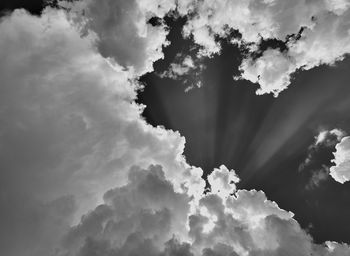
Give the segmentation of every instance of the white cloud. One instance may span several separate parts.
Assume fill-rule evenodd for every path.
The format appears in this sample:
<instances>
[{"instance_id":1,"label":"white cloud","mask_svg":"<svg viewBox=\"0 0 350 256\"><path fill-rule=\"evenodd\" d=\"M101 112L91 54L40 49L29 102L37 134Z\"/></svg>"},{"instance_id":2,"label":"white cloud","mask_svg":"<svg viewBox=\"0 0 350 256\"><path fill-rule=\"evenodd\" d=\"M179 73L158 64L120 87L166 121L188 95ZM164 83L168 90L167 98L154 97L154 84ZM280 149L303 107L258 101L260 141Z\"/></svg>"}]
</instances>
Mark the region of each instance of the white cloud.
<instances>
[{"instance_id":1,"label":"white cloud","mask_svg":"<svg viewBox=\"0 0 350 256\"><path fill-rule=\"evenodd\" d=\"M180 53L175 56L174 62L170 64L169 68L163 72L158 74L162 78L168 78L177 80L181 80L182 84L186 86L185 91L186 93L195 88L202 88L201 74L206 67L202 62L202 58L193 58L189 55L184 55Z\"/></svg>"},{"instance_id":2,"label":"white cloud","mask_svg":"<svg viewBox=\"0 0 350 256\"><path fill-rule=\"evenodd\" d=\"M21 10L17 10L9 16L3 18L0 24L0 48L7 50L0 52L1 62L0 75L2 80L0 88L0 119L3 124L0 129L0 157L1 203L10 205L8 209L2 213L1 223L17 223L13 228L0 230L3 255L21 255L24 249L27 255L37 255L37 243L20 247L28 238L22 230L30 229L30 219L24 219L22 215L33 216L38 208L66 195L72 195L76 205L66 217L65 223L70 223L88 209L94 208L104 192L108 189L125 183L127 171L132 165L146 167L152 164L161 164L168 171L167 176L179 190L182 186L193 193L200 193L204 185L199 167L192 172L182 155L185 141L178 133L159 127L155 128L145 122L141 116L143 107L134 103L139 85L133 78L133 74L122 69L117 63L111 64L94 49L94 36L82 37L63 11L46 9L41 17L34 17ZM51 232L52 239L44 233L38 232L31 236L37 241L46 238L53 242L62 232ZM24 200L28 201L28 205L19 213L15 214L16 208ZM17 247L4 238L19 242ZM194 187L188 188L191 183L195 183Z\"/></svg>"},{"instance_id":3,"label":"white cloud","mask_svg":"<svg viewBox=\"0 0 350 256\"><path fill-rule=\"evenodd\" d=\"M142 107L135 103L139 86L134 77L150 70L150 64L160 56L159 48L161 44L157 32L155 36L155 48L149 46L148 35L144 22L149 12L160 16L170 8L165 1L159 6L149 1L142 8L151 8L136 23L128 17L121 15L123 23L115 23L120 18L115 16L124 7L138 17L136 2L115 4L110 2L101 4L101 9L89 9L86 16L91 19L86 26L95 31L82 38L73 20L69 19L64 11L46 9L40 17L35 17L19 10L2 19L0 25L0 48L7 50L0 52L0 75L2 79L0 90L0 120L5 124L0 127L0 202L5 210L1 210L0 253L8 256L27 255L85 256L142 255L306 255L317 252L321 255L348 255L350 250L347 244L329 243L325 245L315 245L310 237L293 218L292 213L279 208L277 204L268 200L262 191L237 190L236 184L239 180L235 173L222 166L210 175L211 192L203 194L205 182L201 177L202 170L186 164L183 154L185 140L179 133L148 125L141 117ZM142 40L140 53L122 55L115 37L108 38L110 32L116 30L130 39L126 25L129 21L132 32L137 31L135 41ZM107 11L110 3L112 23L102 18L100 11ZM72 220L81 216L80 222L71 228ZM88 1L89 8L97 7L97 2ZM97 40L107 45L94 48ZM110 61L102 56L112 57L115 61ZM103 201L96 205L104 192ZM130 66L130 70L125 70L121 66Z\"/></svg>"},{"instance_id":4,"label":"white cloud","mask_svg":"<svg viewBox=\"0 0 350 256\"><path fill-rule=\"evenodd\" d=\"M209 183L211 187L211 191L214 193L219 195L224 198L228 197L228 196L236 190L236 186L235 184L239 182L239 178L233 170L228 170L226 166L222 165L218 168L214 168L213 172L207 177Z\"/></svg>"},{"instance_id":5,"label":"white cloud","mask_svg":"<svg viewBox=\"0 0 350 256\"><path fill-rule=\"evenodd\" d=\"M77 12L83 12L83 15L79 15L82 31L97 33L96 45L99 51L104 57L109 57L113 59L122 66L134 71L137 76L153 70L153 62L163 57L162 47L168 44L166 37L168 31L165 25L153 26L148 23L149 19L155 16L161 18L167 13L175 8L175 1L169 1L161 0L157 1L143 0L132 0L128 1L118 0L87 0L78 2L68 3L65 1L60 2L62 6L68 7ZM75 23L79 20L75 16Z\"/></svg>"},{"instance_id":6,"label":"white cloud","mask_svg":"<svg viewBox=\"0 0 350 256\"><path fill-rule=\"evenodd\" d=\"M77 251L85 250L87 244L85 238L88 237L94 239L107 241L115 251L120 251L121 255L135 255L127 251L135 252L145 241L149 244L148 248L144 253L151 248L155 252L163 250L164 244L174 237L181 237L182 240L186 240L187 233L186 228L187 215L190 207L189 203L190 199L187 194L175 192L172 184L166 179L163 171L160 166L151 166L146 170L142 170L137 167L132 168L129 173L129 181L126 185L106 192L104 196L104 204L99 206L83 218L80 224L72 228L65 238L64 248L68 248L69 255L76 255ZM136 255L143 254L141 250Z\"/></svg>"},{"instance_id":7,"label":"white cloud","mask_svg":"<svg viewBox=\"0 0 350 256\"><path fill-rule=\"evenodd\" d=\"M333 129L328 131L329 130L321 130L317 136L315 138L315 146L319 145L320 144L326 144L326 146L331 146L335 143L333 141L332 143L330 136L335 136L337 142L341 142L340 141L346 134L343 130L336 128Z\"/></svg>"},{"instance_id":8,"label":"white cloud","mask_svg":"<svg viewBox=\"0 0 350 256\"><path fill-rule=\"evenodd\" d=\"M334 157L335 157L333 161L335 165L330 168L330 174L333 178L333 179L342 184L350 180L350 137L344 137L336 146L336 150L334 153Z\"/></svg>"},{"instance_id":9,"label":"white cloud","mask_svg":"<svg viewBox=\"0 0 350 256\"><path fill-rule=\"evenodd\" d=\"M335 128L331 130L324 129L320 130L316 136L314 138L314 142L308 148L308 155L304 162L300 165L299 170L303 170L306 166L310 164L317 153L321 148L330 148L335 147L337 143L341 141L342 138L346 136L346 132L340 129L336 128Z\"/></svg>"},{"instance_id":10,"label":"white cloud","mask_svg":"<svg viewBox=\"0 0 350 256\"><path fill-rule=\"evenodd\" d=\"M188 9L192 14L184 29L184 35L193 35L194 41L203 47L202 54L210 56L220 52L220 44L214 40L216 35L226 37L227 28L237 29L242 35L241 41L248 43L251 52L256 52L262 39L276 39L286 42L288 36L298 34L303 29L300 38L289 39L287 43L288 49L283 53L276 49L267 49L260 57L253 59L248 56L244 59L241 66L242 78L261 84L257 94L272 93L276 96L290 85L292 74L299 69L307 70L322 64L332 65L337 61L343 59L345 54L350 53L350 35L349 31L350 15L349 1L339 0L335 1L327 0L315 1L301 0L297 1L279 0L264 1L256 0L241 0L237 1L221 0L212 1L179 1L179 7L180 13L185 13Z\"/></svg>"},{"instance_id":11,"label":"white cloud","mask_svg":"<svg viewBox=\"0 0 350 256\"><path fill-rule=\"evenodd\" d=\"M175 192L171 182L165 176L161 166L150 166L146 171L136 167L131 169L129 175L129 182L124 186L116 188L107 192L104 197L104 203L83 217L80 224L72 228L66 236L58 255L73 255L88 256L97 254L101 256L114 255L205 255L273 255L336 255L346 256L350 251L349 245L329 242L325 245L314 244L311 237L305 232L293 218L293 213L280 209L276 203L268 200L262 191L233 190L233 196L228 196L212 189L212 192L202 196L197 203L185 193ZM215 177L227 177L228 171L226 167L222 166L215 170ZM237 183L237 176L232 178Z\"/></svg>"},{"instance_id":12,"label":"white cloud","mask_svg":"<svg viewBox=\"0 0 350 256\"><path fill-rule=\"evenodd\" d=\"M259 83L260 87L256 92L259 95L267 93L273 93L277 97L280 91L284 90L290 83L290 76L292 65L290 58L283 53L278 50L274 49L269 49L264 52L262 57L255 60L251 59L253 58L244 59L240 67L241 72L241 77L254 83Z\"/></svg>"},{"instance_id":13,"label":"white cloud","mask_svg":"<svg viewBox=\"0 0 350 256\"><path fill-rule=\"evenodd\" d=\"M191 56L187 56L180 62L182 63L172 63L169 68L170 69L166 71L159 75L163 78L166 77L174 79L178 79L178 78L188 74L196 68L195 64Z\"/></svg>"}]
</instances>

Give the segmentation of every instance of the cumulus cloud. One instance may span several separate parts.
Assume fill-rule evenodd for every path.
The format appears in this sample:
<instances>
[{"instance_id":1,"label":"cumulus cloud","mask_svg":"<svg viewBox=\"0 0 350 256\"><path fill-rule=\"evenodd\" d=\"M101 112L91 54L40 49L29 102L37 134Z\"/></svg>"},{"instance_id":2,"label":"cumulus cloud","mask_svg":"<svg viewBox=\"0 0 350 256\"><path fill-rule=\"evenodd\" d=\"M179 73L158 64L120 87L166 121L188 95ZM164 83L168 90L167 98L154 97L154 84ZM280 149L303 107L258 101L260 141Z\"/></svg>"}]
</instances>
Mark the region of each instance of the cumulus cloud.
<instances>
[{"instance_id":1,"label":"cumulus cloud","mask_svg":"<svg viewBox=\"0 0 350 256\"><path fill-rule=\"evenodd\" d=\"M138 255L284 255L349 255L349 245L331 242L318 246L293 218L293 214L278 207L277 203L268 200L262 191L238 190L236 184L239 180L234 171L220 165L207 179L212 190L204 194L205 182L202 178L202 170L186 163L183 153L185 140L178 132L150 126L141 116L143 107L134 103L140 86L135 79L150 70L152 62L161 57L161 47L164 43L166 31L163 25L153 30L147 22L153 15L161 17L174 6L169 1L103 2L100 10L96 0L67 5L73 12L46 8L40 17L34 17L22 10L17 10L0 21L0 48L7 51L1 51L0 119L3 124L0 129L0 202L3 207L0 216L0 253L8 256L27 255L83 256ZM130 41L136 44L124 52L120 51ZM80 17L79 8L85 12L86 17ZM82 29L86 29L86 34L82 35Z\"/></svg>"},{"instance_id":2,"label":"cumulus cloud","mask_svg":"<svg viewBox=\"0 0 350 256\"><path fill-rule=\"evenodd\" d=\"M137 76L153 70L153 62L163 57L162 47L167 45L166 35L168 34L168 29L162 22L155 27L148 21L153 17L163 18L167 13L175 8L175 1L171 1L161 0L163 1L137 0L126 1L120 0L116 1L112 0L87 0L70 3L65 1L61 1L60 5L83 14L79 15L79 19L75 19L75 22L79 22L83 33L96 33L97 37L95 43L100 53L105 57L111 58L124 67L133 71Z\"/></svg>"},{"instance_id":3,"label":"cumulus cloud","mask_svg":"<svg viewBox=\"0 0 350 256\"><path fill-rule=\"evenodd\" d=\"M232 30L240 31L240 38L231 42L237 43L249 52L243 60L240 66L241 73L240 78L261 85L256 94L272 93L276 96L288 87L291 82L293 74L298 70L307 70L322 64L332 65L337 61L342 60L346 54L350 52L349 44L350 37L348 31L350 19L350 11L348 2L343 0L332 1L328 0L316 1L301 0L292 2L285 0L262 1L258 0L241 0L233 2L228 0L200 1L191 0L169 1L115 1L105 0L101 1L88 0L71 3L61 0L61 5L84 14L80 21L82 32L87 33L92 32L97 34L95 44L102 55L113 59L123 66L134 71L137 76L153 70L153 62L163 57L162 48L168 44L166 37L168 33L167 27L161 22L155 26L147 22L153 17L163 18L170 12L176 10L179 15L185 16L189 19L183 29L184 36L193 38L194 42L201 46L197 56L211 56L220 53L221 47L217 37L225 38L229 36ZM174 63L168 72L163 74L174 78L189 71L192 67L188 61L183 63ZM259 48L262 42L270 39L277 40L286 46L284 50L269 48L263 51Z\"/></svg>"},{"instance_id":4,"label":"cumulus cloud","mask_svg":"<svg viewBox=\"0 0 350 256\"><path fill-rule=\"evenodd\" d=\"M116 188L106 192L104 196L104 204L99 206L93 211L84 216L80 224L72 228L64 240L64 247L68 249L68 255L91 255L91 246L92 241L98 241L99 244L108 244L111 251L119 252L118 255L156 255L162 251L165 243L172 243L171 241L177 237L181 237L181 239L186 241L186 227L187 215L190 207L189 203L190 199L186 193L179 193L175 192L172 184L166 179L161 166L151 166L146 170L142 170L138 167L131 168L128 178L128 183L124 186ZM90 254L82 252L89 251Z\"/></svg>"},{"instance_id":5,"label":"cumulus cloud","mask_svg":"<svg viewBox=\"0 0 350 256\"><path fill-rule=\"evenodd\" d=\"M207 177L208 181L209 182L211 186L211 190L213 193L221 195L223 197L227 197L236 190L236 186L235 184L239 182L239 179L235 172L231 170L231 171L227 169L227 167L223 165L222 165L218 168L214 168L213 172Z\"/></svg>"},{"instance_id":6,"label":"cumulus cloud","mask_svg":"<svg viewBox=\"0 0 350 256\"><path fill-rule=\"evenodd\" d=\"M58 255L82 255L86 256L95 255L174 255L275 255L347 255L350 250L349 245L330 242L324 245L314 244L311 237L305 232L293 218L293 213L280 209L276 203L268 200L262 191L237 190L234 184L238 179L234 172L223 166L215 170L209 182L212 187L211 192L201 196L200 200L196 201L185 192L175 192L173 185L167 178L161 166L151 166L144 171L137 167L130 168L129 181L126 185L108 191L104 196L104 203L83 217L79 224L71 228L65 237L63 243L58 251ZM231 196L214 189L219 184L230 180L234 181L229 190Z\"/></svg>"},{"instance_id":7,"label":"cumulus cloud","mask_svg":"<svg viewBox=\"0 0 350 256\"><path fill-rule=\"evenodd\" d=\"M330 175L331 175L333 179L342 184L350 180L350 137L344 137L336 146L336 150L334 153L334 160L332 160L335 165L330 168Z\"/></svg>"},{"instance_id":8,"label":"cumulus cloud","mask_svg":"<svg viewBox=\"0 0 350 256\"><path fill-rule=\"evenodd\" d=\"M3 18L0 24L0 47L7 50L1 52L1 62L0 75L2 79L0 90L0 118L2 125L0 129L0 163L1 203L8 206L7 210L2 212L1 224L12 223L12 229L1 229L1 247L5 255L22 255L20 250L25 249L28 255L37 255L36 244L23 248L19 246L13 247L8 241L27 240L24 230L30 230L29 220L25 220L22 215L35 216L37 209L67 195L73 195L71 201L65 200L72 212L67 213L67 223L79 219L81 213L95 207L104 192L108 189L125 183L127 170L133 165L145 167L151 164L160 164L166 168L168 175L178 189L186 189L196 194L205 183L201 178L202 171L197 167L193 172L182 156L185 140L179 133L148 125L141 116L143 107L134 102L140 85L135 81L133 72L126 71L118 64L102 57L94 48L95 36L81 37L78 29L64 11L45 9L41 17L34 17L21 10L16 10L9 16ZM22 213L14 214L25 199L29 205L20 207ZM59 237L59 233L51 232L51 236ZM44 236L35 240L40 241ZM190 183L195 184L188 188Z\"/></svg>"},{"instance_id":9,"label":"cumulus cloud","mask_svg":"<svg viewBox=\"0 0 350 256\"><path fill-rule=\"evenodd\" d=\"M242 71L241 78L248 80L254 83L259 83L260 87L256 92L259 95L267 93L272 93L277 96L279 92L285 89L290 84L291 62L288 56L276 49L269 49L264 52L263 56L257 59L248 58L243 60L240 69Z\"/></svg>"},{"instance_id":10,"label":"cumulus cloud","mask_svg":"<svg viewBox=\"0 0 350 256\"><path fill-rule=\"evenodd\" d=\"M348 1L341 0L333 1L328 0L316 1L298 0L300 1L274 0L269 1L251 0L247 1L243 0L237 1L222 0L206 1L184 1L179 1L179 13L191 12L191 16L184 29L184 35L192 35L195 42L203 47L201 54L211 56L220 52L220 45L216 37L226 37L231 29L239 30L241 36L239 42L246 46L250 53L244 59L240 67L242 73L241 78L249 80L255 83L259 83L260 87L257 91L258 94L272 93L276 96L290 85L292 75L299 69L307 70L322 64L330 65L344 58L344 55L350 52L349 43L350 38L349 34L350 10ZM278 49L269 48L261 53L259 47L262 40L276 39L285 44L286 50L282 52ZM251 57L250 54L254 56L258 53L258 57Z\"/></svg>"}]
</instances>

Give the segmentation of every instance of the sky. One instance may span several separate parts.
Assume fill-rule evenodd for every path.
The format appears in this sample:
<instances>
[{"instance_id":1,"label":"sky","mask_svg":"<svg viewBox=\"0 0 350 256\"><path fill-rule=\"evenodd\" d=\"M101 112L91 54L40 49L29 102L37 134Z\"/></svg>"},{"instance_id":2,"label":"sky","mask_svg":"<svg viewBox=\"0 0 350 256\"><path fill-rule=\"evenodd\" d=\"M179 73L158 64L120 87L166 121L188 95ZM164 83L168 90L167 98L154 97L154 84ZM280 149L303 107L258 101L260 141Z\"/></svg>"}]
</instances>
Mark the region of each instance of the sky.
<instances>
[{"instance_id":1,"label":"sky","mask_svg":"<svg viewBox=\"0 0 350 256\"><path fill-rule=\"evenodd\" d=\"M350 134L349 102L350 4L349 0L251 0L247 1L209 0L136 0L22 1L1 1L0 40L0 193L0 254L11 256L132 256L136 255L169 256L181 255L222 256L306 255L329 256L350 256L350 204Z\"/></svg>"}]
</instances>

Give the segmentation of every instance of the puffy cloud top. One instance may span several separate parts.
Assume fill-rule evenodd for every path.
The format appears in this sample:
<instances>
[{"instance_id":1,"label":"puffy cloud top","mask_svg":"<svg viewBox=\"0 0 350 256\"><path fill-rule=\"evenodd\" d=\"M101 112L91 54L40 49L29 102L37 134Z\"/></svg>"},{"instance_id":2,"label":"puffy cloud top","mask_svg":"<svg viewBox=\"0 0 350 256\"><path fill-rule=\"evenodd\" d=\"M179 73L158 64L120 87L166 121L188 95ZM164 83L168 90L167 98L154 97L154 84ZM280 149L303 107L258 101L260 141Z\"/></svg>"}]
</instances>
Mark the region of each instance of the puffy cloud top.
<instances>
[{"instance_id":1,"label":"puffy cloud top","mask_svg":"<svg viewBox=\"0 0 350 256\"><path fill-rule=\"evenodd\" d=\"M91 35L82 37L78 28L64 11L47 8L40 17L31 16L23 10L17 10L0 21L0 48L7 50L0 52L1 61L0 74L2 80L0 88L0 118L2 125L0 129L0 162L1 204L10 206L2 214L1 222L4 227L0 232L2 253L8 255L22 255L24 250L27 255L38 255L38 250L47 256L46 249L53 245L66 227L71 223L80 219L81 214L95 207L106 190L127 183L127 172L132 165L146 167L152 164L161 164L177 188L200 194L204 182L201 178L201 170L197 168L194 175L182 156L185 140L178 133L149 125L141 118L142 107L134 102L140 85L134 79L134 74L123 69L119 64L110 62L95 50L95 37ZM53 202L59 202L68 209L62 213L52 214ZM56 223L56 227L49 227L53 231L48 234L47 223ZM48 243L38 244L30 239L37 241L47 239ZM39 223L31 224L30 218L37 218ZM55 200L71 195L70 199Z\"/></svg>"},{"instance_id":2,"label":"puffy cloud top","mask_svg":"<svg viewBox=\"0 0 350 256\"><path fill-rule=\"evenodd\" d=\"M350 37L349 33L350 23L350 6L347 0L323 0L319 1L299 0L295 1L281 0L264 1L260 0L245 0L231 1L227 0L187 1L179 1L179 13L185 13L189 10L191 16L184 29L184 35L193 35L194 41L203 47L201 54L210 56L220 52L220 44L216 41L215 36L226 37L230 29L238 30L242 37L237 41L246 44L251 53L261 53L258 58L247 55L241 65L241 78L246 79L259 84L258 94L272 93L276 96L290 85L292 74L299 69L307 70L322 64L331 64L344 58L344 55L350 52ZM259 52L259 46L262 40L277 39L286 44L286 50L282 52L278 49L268 49L263 52Z\"/></svg>"},{"instance_id":3,"label":"puffy cloud top","mask_svg":"<svg viewBox=\"0 0 350 256\"><path fill-rule=\"evenodd\" d=\"M335 165L330 168L330 174L337 182L344 183L350 180L350 137L344 137L336 146L336 150L334 153L334 157L335 157L333 161Z\"/></svg>"}]
</instances>

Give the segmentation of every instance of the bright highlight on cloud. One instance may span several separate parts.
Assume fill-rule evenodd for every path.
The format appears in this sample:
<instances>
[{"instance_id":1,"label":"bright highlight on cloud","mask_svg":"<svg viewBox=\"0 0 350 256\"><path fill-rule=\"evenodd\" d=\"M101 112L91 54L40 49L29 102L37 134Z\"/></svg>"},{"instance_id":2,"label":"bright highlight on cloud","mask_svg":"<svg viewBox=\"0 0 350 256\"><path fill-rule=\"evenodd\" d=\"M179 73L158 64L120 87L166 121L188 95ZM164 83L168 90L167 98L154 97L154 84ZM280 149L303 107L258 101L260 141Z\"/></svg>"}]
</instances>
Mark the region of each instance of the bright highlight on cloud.
<instances>
[{"instance_id":1,"label":"bright highlight on cloud","mask_svg":"<svg viewBox=\"0 0 350 256\"><path fill-rule=\"evenodd\" d=\"M11 256L26 255L30 256L53 255L57 256L166 255L237 255L242 256L253 255L350 255L349 245L329 242L323 245L315 244L309 234L300 227L292 213L279 208L276 202L269 201L263 191L237 189L238 178L234 171L222 166L209 175L208 180L211 190L206 192L201 169L188 165L183 154L185 140L179 133L160 127L151 127L141 116L143 107L135 103L140 86L137 81L138 76L152 70L152 63L162 57L162 46L167 45L165 25L153 27L147 21L155 15L161 18L176 5L170 1L88 1L75 5L65 4L73 10L68 14L62 10L47 8L40 17L34 17L22 10L17 10L2 19L0 25L0 48L7 51L1 51L0 119L5 124L0 129L0 201L4 208L1 212L0 254ZM228 16L224 9L237 13L233 7L218 3L209 11L207 1L195 2L179 1L179 13L188 10L207 12L206 20L198 12L185 28L193 34L196 42L205 46L202 55L219 52L219 47L211 36L212 31L219 34ZM237 4L243 11L234 22L241 23L244 40L257 42L259 36L244 21L253 9L257 12L263 7L267 8L265 13L253 16L260 29L277 21L263 20L277 11L272 11L273 1L247 4L242 2ZM337 147L336 160L337 167L343 164L348 140L344 139ZM285 35L272 25L269 32L262 30L262 35L280 37ZM340 1L334 12L345 19L347 9ZM291 32L296 26L292 21L284 31ZM260 73L269 67L262 58ZM217 17L224 19L221 23L211 21ZM276 75L274 71L269 75L271 80ZM261 83L262 90L270 91ZM272 91L279 91L278 85Z\"/></svg>"},{"instance_id":2,"label":"bright highlight on cloud","mask_svg":"<svg viewBox=\"0 0 350 256\"><path fill-rule=\"evenodd\" d=\"M344 137L336 146L336 150L334 153L334 159L333 161L335 165L330 168L330 175L338 182L342 183L342 184L350 180L350 137Z\"/></svg>"}]
</instances>

